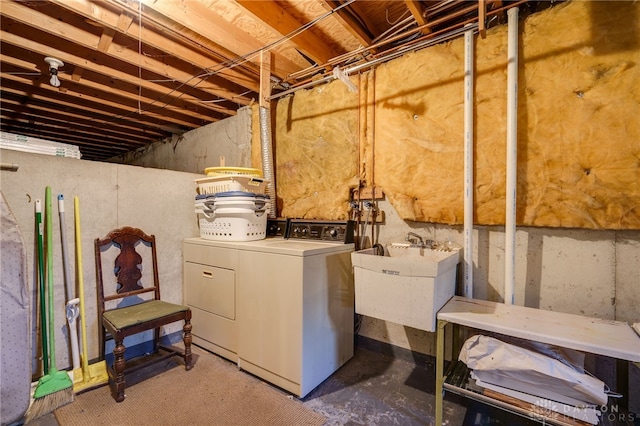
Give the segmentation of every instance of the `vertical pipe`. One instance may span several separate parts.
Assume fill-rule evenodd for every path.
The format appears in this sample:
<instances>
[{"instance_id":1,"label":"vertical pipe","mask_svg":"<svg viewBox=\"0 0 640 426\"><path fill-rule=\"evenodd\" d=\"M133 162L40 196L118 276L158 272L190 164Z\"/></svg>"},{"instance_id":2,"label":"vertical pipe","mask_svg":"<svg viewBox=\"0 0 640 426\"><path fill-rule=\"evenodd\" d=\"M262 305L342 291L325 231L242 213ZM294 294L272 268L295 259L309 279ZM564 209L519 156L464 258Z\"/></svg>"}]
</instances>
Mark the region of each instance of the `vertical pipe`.
<instances>
[{"instance_id":1,"label":"vertical pipe","mask_svg":"<svg viewBox=\"0 0 640 426\"><path fill-rule=\"evenodd\" d=\"M506 170L506 206L505 229L505 288L504 303L509 304L514 304L515 274L515 252L516 230L516 195L517 173L517 107L518 85L518 7L514 7L508 10L508 58L507 81L507 147Z\"/></svg>"},{"instance_id":2,"label":"vertical pipe","mask_svg":"<svg viewBox=\"0 0 640 426\"><path fill-rule=\"evenodd\" d=\"M265 178L269 180L266 191L267 195L269 195L271 201L268 213L268 217L273 218L277 217L277 205L274 166L272 148L272 144L270 122L270 109L260 106L259 111L261 142L263 171Z\"/></svg>"},{"instance_id":3,"label":"vertical pipe","mask_svg":"<svg viewBox=\"0 0 640 426\"><path fill-rule=\"evenodd\" d=\"M464 281L463 296L469 298L473 298L473 198L474 194L473 169L473 126L474 90L473 79L474 37L472 29L465 32L465 65L464 83L465 87L464 104L464 208Z\"/></svg>"},{"instance_id":4,"label":"vertical pipe","mask_svg":"<svg viewBox=\"0 0 640 426\"><path fill-rule=\"evenodd\" d=\"M11 171L15 172L19 169L19 165L14 163L7 163L4 162L0 163L0 169L3 170Z\"/></svg>"}]
</instances>

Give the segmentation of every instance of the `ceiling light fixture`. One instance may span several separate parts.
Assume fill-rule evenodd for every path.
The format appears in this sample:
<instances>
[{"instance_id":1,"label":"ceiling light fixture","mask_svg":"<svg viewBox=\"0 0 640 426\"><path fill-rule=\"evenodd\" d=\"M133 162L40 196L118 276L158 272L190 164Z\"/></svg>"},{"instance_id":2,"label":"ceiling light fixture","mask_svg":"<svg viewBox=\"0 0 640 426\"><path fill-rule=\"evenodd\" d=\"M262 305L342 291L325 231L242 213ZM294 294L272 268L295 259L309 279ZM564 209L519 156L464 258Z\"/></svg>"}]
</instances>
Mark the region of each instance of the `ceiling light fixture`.
<instances>
[{"instance_id":1,"label":"ceiling light fixture","mask_svg":"<svg viewBox=\"0 0 640 426\"><path fill-rule=\"evenodd\" d=\"M57 75L58 73L58 68L64 66L64 63L60 60L56 58L50 57L45 57L45 62L49 63L49 69L51 76L50 80L50 84L54 87L59 87L61 83Z\"/></svg>"}]
</instances>

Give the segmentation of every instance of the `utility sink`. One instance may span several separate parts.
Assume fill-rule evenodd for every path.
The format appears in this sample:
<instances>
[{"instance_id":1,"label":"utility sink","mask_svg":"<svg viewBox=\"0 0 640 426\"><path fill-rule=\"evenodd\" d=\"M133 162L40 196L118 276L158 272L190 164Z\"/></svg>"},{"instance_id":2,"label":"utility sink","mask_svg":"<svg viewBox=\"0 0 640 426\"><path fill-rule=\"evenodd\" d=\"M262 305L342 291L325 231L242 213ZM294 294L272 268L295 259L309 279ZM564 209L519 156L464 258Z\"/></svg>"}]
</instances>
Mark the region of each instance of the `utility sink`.
<instances>
[{"instance_id":1,"label":"utility sink","mask_svg":"<svg viewBox=\"0 0 640 426\"><path fill-rule=\"evenodd\" d=\"M397 268L398 275L415 276L429 276L436 277L440 271L448 270L459 262L459 249L449 250L425 248L419 247L404 243L394 243L387 246L388 259L382 261L385 266L391 268Z\"/></svg>"},{"instance_id":2,"label":"utility sink","mask_svg":"<svg viewBox=\"0 0 640 426\"><path fill-rule=\"evenodd\" d=\"M457 265L459 261L459 249L442 250L418 247L401 243L388 245L384 256L376 255L372 248L352 253L352 264L354 269L356 313L432 332L436 330L436 313L455 293Z\"/></svg>"}]
</instances>

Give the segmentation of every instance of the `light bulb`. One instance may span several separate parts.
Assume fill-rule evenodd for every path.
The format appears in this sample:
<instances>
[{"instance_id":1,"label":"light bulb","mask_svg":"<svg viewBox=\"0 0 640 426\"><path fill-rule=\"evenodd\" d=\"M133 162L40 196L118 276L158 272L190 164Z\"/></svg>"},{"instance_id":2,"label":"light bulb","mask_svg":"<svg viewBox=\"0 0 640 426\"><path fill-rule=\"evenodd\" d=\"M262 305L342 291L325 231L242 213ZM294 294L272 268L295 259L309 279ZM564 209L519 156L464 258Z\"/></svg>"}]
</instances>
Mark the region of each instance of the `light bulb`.
<instances>
[{"instance_id":1,"label":"light bulb","mask_svg":"<svg viewBox=\"0 0 640 426\"><path fill-rule=\"evenodd\" d=\"M57 75L52 73L50 80L50 84L54 87L59 87L61 83L57 76Z\"/></svg>"},{"instance_id":2,"label":"light bulb","mask_svg":"<svg viewBox=\"0 0 640 426\"><path fill-rule=\"evenodd\" d=\"M49 65L49 69L51 76L50 80L50 84L54 87L59 87L61 83L57 76L58 68L64 66L64 64L61 60L51 57L45 57L45 62Z\"/></svg>"}]
</instances>

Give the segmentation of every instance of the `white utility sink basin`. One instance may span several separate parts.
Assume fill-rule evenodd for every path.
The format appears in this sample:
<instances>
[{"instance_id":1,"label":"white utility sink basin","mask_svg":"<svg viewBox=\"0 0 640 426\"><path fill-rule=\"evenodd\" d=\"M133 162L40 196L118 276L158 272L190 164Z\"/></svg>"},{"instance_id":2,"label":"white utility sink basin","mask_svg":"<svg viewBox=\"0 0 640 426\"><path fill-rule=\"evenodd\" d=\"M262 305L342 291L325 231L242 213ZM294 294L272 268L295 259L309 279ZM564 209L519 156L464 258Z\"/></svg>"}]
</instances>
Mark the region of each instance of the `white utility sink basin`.
<instances>
[{"instance_id":1,"label":"white utility sink basin","mask_svg":"<svg viewBox=\"0 0 640 426\"><path fill-rule=\"evenodd\" d=\"M387 246L386 256L376 255L373 249L369 249L353 252L351 256L354 270L356 313L401 324L428 331L436 331L436 313L455 293L457 265L459 261L460 249L454 249L449 251L417 247L399 243Z\"/></svg>"},{"instance_id":2,"label":"white utility sink basin","mask_svg":"<svg viewBox=\"0 0 640 426\"><path fill-rule=\"evenodd\" d=\"M407 276L436 277L443 271L450 269L459 262L459 249L447 251L443 250L417 247L402 243L394 243L387 246L386 254L389 256L375 256L374 252L370 249L357 252L363 255L368 255L373 256L360 259L360 265L365 268L389 274Z\"/></svg>"}]
</instances>

